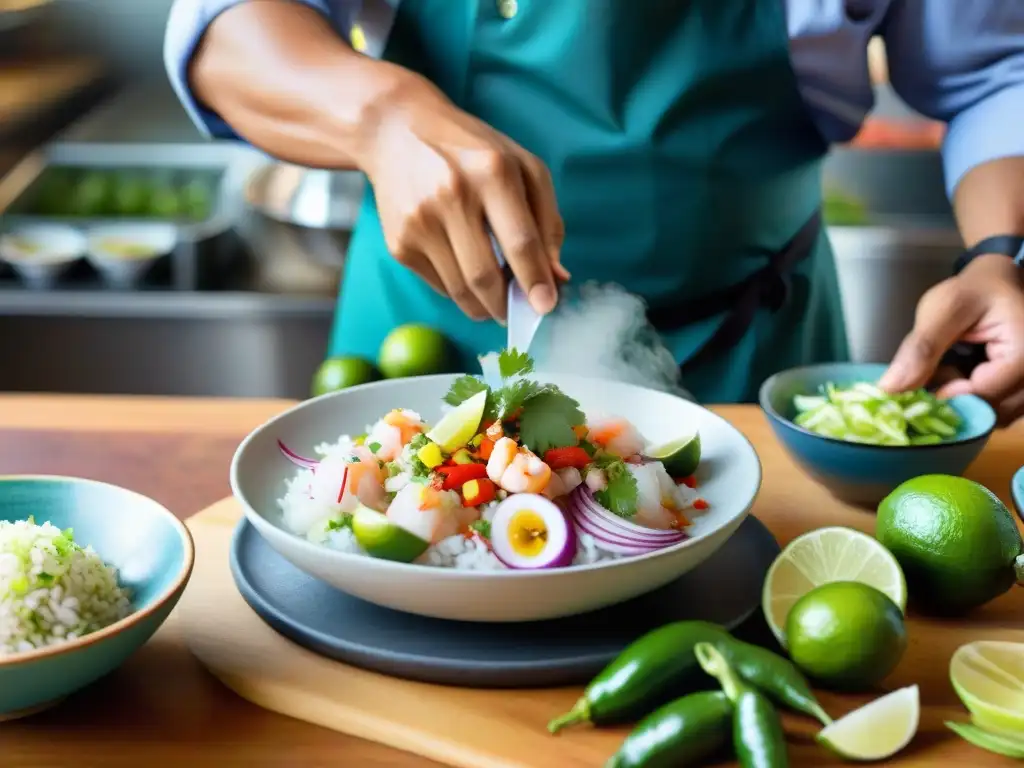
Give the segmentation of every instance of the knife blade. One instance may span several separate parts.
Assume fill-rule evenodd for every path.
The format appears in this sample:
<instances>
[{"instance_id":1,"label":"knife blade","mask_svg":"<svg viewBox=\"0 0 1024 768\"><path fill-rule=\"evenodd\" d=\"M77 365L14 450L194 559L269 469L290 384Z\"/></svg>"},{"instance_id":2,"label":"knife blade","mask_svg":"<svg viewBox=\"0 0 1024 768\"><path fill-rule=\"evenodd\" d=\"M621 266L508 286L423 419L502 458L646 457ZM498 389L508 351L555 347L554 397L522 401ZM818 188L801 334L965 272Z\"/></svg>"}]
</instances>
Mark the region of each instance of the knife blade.
<instances>
[{"instance_id":1,"label":"knife blade","mask_svg":"<svg viewBox=\"0 0 1024 768\"><path fill-rule=\"evenodd\" d=\"M507 335L506 348L527 353L534 340L543 317L532 308L525 293L516 280L493 233L488 232L495 256L508 282L507 305Z\"/></svg>"}]
</instances>

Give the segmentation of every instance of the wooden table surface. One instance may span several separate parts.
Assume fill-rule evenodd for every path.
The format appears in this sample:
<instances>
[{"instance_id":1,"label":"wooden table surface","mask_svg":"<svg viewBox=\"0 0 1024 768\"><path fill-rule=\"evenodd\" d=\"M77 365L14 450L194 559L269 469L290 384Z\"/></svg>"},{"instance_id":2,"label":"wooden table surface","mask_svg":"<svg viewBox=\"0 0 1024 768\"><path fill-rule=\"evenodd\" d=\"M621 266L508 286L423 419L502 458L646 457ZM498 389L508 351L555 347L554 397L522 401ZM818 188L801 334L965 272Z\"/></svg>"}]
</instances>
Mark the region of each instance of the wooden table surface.
<instances>
[{"instance_id":1,"label":"wooden table surface","mask_svg":"<svg viewBox=\"0 0 1024 768\"><path fill-rule=\"evenodd\" d=\"M0 765L18 768L177 766L357 766L361 768L421 768L436 763L266 712L234 696L210 676L176 641L173 621L121 669L47 713L0 726ZM290 404L282 401L0 395L0 474L36 473L77 475L122 485L154 497L183 519L229 494L227 465L237 444L251 429ZM961 743L941 726L943 720L965 716L948 682L949 649L975 638L990 637L1024 640L1024 590L1015 590L978 611L968 623L911 620L909 653L886 687L920 683L923 702L921 730L912 747L893 764L912 766L968 765L983 768L1016 764ZM838 504L800 473L777 446L762 415L752 406L729 406L716 409L750 438L762 456L765 488L772 488L773 504L755 506L755 512L783 544L806 530L834 523L872 531L873 515ZM1024 424L995 434L985 452L968 474L1007 500L1011 475L1024 461ZM823 695L824 704L834 714L841 714L866 700ZM797 749L799 756L817 755L814 761L793 764L823 766L826 755L806 745Z\"/></svg>"}]
</instances>

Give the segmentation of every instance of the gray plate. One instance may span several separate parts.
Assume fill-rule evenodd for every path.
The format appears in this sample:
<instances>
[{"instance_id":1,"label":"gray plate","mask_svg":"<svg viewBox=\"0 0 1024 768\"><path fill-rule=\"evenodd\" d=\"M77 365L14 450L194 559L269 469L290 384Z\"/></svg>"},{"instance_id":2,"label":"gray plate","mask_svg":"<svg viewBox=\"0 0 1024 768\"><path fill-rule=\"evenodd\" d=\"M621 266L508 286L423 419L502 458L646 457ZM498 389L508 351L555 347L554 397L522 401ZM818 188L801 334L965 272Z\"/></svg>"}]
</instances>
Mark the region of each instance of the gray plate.
<instances>
[{"instance_id":1,"label":"gray plate","mask_svg":"<svg viewBox=\"0 0 1024 768\"><path fill-rule=\"evenodd\" d=\"M238 590L254 611L276 631L314 652L357 666L397 677L463 687L514 688L585 684L627 645L649 630L671 621L699 619L735 628L759 607L764 576L781 548L763 524L751 516L708 561L664 588L619 605L578 616L552 621L506 624L452 622L413 615L375 606L336 590L297 569L268 546L245 519L235 530L230 553L230 565Z\"/></svg>"}]
</instances>

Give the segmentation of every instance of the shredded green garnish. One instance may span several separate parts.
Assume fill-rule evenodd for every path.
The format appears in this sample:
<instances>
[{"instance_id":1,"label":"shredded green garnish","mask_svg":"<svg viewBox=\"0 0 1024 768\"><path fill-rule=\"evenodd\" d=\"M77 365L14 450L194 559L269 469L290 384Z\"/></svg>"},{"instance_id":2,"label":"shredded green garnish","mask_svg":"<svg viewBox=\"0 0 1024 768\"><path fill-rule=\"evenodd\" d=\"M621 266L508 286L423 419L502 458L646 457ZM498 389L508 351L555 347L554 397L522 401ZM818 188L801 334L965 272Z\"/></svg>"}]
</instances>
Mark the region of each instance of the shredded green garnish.
<instances>
[{"instance_id":1,"label":"shredded green garnish","mask_svg":"<svg viewBox=\"0 0 1024 768\"><path fill-rule=\"evenodd\" d=\"M618 516L626 518L634 517L638 510L639 493L636 480L622 459L613 455L599 452L595 457L594 465L604 471L607 479L607 485L605 489L595 492L594 496L601 505Z\"/></svg>"},{"instance_id":2,"label":"shredded green garnish","mask_svg":"<svg viewBox=\"0 0 1024 768\"><path fill-rule=\"evenodd\" d=\"M371 442L367 447L372 453L376 454L381 448L381 444L377 442Z\"/></svg>"},{"instance_id":3,"label":"shredded green garnish","mask_svg":"<svg viewBox=\"0 0 1024 768\"><path fill-rule=\"evenodd\" d=\"M961 423L961 417L950 404L924 389L903 393L891 394L870 383L863 382L844 387L826 383L818 395L799 395L793 398L797 413L793 423L818 434L850 442L884 446L904 446L937 444L956 436Z\"/></svg>"},{"instance_id":4,"label":"shredded green garnish","mask_svg":"<svg viewBox=\"0 0 1024 768\"><path fill-rule=\"evenodd\" d=\"M343 514L337 519L330 520L327 524L327 531L338 531L352 527L352 514Z\"/></svg>"},{"instance_id":5,"label":"shredded green garnish","mask_svg":"<svg viewBox=\"0 0 1024 768\"><path fill-rule=\"evenodd\" d=\"M424 433L417 433L410 442L408 447L410 454L413 476L419 478L424 478L430 476L431 470L415 455L419 450L430 442Z\"/></svg>"},{"instance_id":6,"label":"shredded green garnish","mask_svg":"<svg viewBox=\"0 0 1024 768\"><path fill-rule=\"evenodd\" d=\"M469 528L477 533L482 537L486 539L491 539L491 524L489 520L479 519L469 524Z\"/></svg>"}]
</instances>

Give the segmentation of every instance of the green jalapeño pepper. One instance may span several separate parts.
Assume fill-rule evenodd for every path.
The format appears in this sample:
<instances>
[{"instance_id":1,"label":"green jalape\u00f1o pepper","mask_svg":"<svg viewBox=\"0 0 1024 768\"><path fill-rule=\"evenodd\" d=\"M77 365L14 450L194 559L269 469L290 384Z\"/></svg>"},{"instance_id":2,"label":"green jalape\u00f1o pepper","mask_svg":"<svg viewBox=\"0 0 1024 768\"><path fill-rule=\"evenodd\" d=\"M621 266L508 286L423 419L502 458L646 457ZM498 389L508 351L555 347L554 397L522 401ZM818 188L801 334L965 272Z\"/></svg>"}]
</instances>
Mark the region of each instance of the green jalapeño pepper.
<instances>
[{"instance_id":1,"label":"green jalape\u00f1o pepper","mask_svg":"<svg viewBox=\"0 0 1024 768\"><path fill-rule=\"evenodd\" d=\"M700 669L693 650L698 642L710 642L724 655L731 666L746 682L758 688L778 702L817 719L827 726L832 721L821 707L803 676L790 661L765 649L736 640L718 625L697 621L672 623L651 631L633 643L596 676L569 712L551 721L547 727L553 733L571 724L587 722L600 725L628 722L644 715L700 682Z\"/></svg>"},{"instance_id":2,"label":"green jalape\u00f1o pepper","mask_svg":"<svg viewBox=\"0 0 1024 768\"><path fill-rule=\"evenodd\" d=\"M789 766L785 737L779 716L771 702L756 689L744 683L739 676L729 665L725 658L712 644L700 643L695 648L696 658L705 672L718 680L726 696L734 707L733 720L733 743L736 755L742 768L785 768Z\"/></svg>"},{"instance_id":3,"label":"green jalape\u00f1o pepper","mask_svg":"<svg viewBox=\"0 0 1024 768\"><path fill-rule=\"evenodd\" d=\"M756 687L780 704L819 720L824 725L832 724L832 720L818 702L805 677L791 661L767 649L738 640L729 636L725 641L715 644L717 650L724 655L728 663L744 681Z\"/></svg>"},{"instance_id":4,"label":"green jalape\u00f1o pepper","mask_svg":"<svg viewBox=\"0 0 1024 768\"><path fill-rule=\"evenodd\" d=\"M548 730L554 733L569 725L585 722L602 725L626 722L643 716L675 697L688 681L699 682L699 669L692 649L698 642L719 641L730 637L720 626L704 622L691 621L670 623L646 634L628 646L603 670L592 681L570 711L548 723Z\"/></svg>"},{"instance_id":5,"label":"green jalape\u00f1o pepper","mask_svg":"<svg viewBox=\"0 0 1024 768\"><path fill-rule=\"evenodd\" d=\"M728 745L733 706L725 694L720 691L695 693L668 703L642 720L626 738L618 751L605 763L605 768L669 768L696 765L712 757Z\"/></svg>"}]
</instances>

